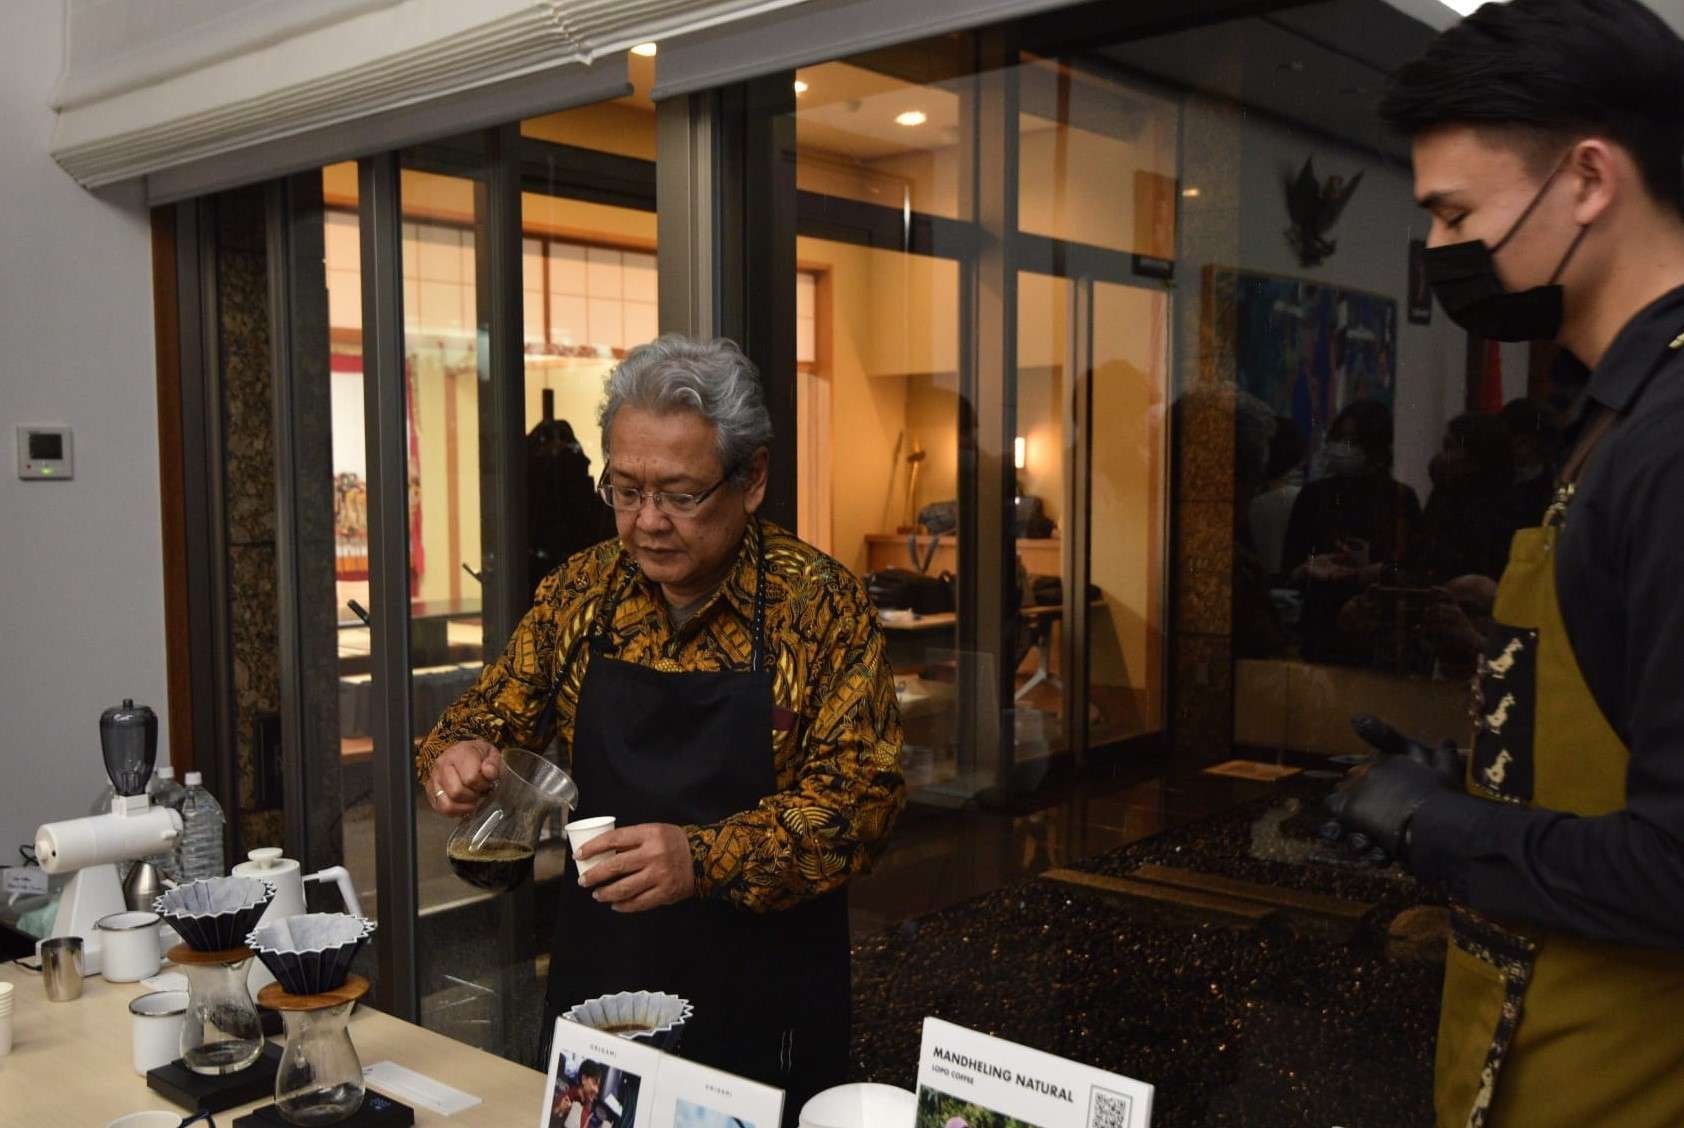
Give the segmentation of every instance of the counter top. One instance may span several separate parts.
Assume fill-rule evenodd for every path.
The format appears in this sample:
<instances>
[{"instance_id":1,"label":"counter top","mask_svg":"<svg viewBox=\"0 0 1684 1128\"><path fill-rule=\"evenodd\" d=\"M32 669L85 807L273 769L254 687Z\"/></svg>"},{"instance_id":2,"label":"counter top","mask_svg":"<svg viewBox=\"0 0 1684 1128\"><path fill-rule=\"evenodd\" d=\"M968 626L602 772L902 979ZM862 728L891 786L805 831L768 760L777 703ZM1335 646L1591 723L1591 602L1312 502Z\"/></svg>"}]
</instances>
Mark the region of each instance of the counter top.
<instances>
[{"instance_id":1,"label":"counter top","mask_svg":"<svg viewBox=\"0 0 1684 1128\"><path fill-rule=\"evenodd\" d=\"M14 1049L0 1060L0 1122L37 1128L96 1128L125 1113L153 1109L176 1109L133 1071L129 1000L151 990L140 984L113 984L96 975L86 979L83 996L70 1002L48 1002L39 974L12 963L0 965L0 980L13 983ZM449 1125L453 1128L500 1128L533 1122L542 1102L545 1075L384 1014L365 1006L351 1020L350 1031L364 1066L386 1059L481 1098L483 1103L449 1118L416 1107L416 1125ZM216 1114L218 1126L231 1125L236 1118L270 1099Z\"/></svg>"}]
</instances>

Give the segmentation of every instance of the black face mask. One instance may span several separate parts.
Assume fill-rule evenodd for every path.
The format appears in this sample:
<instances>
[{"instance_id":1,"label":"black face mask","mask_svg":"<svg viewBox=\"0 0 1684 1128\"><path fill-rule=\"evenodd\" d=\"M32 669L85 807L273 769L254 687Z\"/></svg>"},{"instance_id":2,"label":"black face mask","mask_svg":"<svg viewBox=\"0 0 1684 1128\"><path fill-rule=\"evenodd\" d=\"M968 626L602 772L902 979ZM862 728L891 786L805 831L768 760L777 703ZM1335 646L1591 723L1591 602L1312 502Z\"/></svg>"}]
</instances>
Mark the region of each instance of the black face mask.
<instances>
[{"instance_id":1,"label":"black face mask","mask_svg":"<svg viewBox=\"0 0 1684 1128\"><path fill-rule=\"evenodd\" d=\"M1545 195L1565 162L1553 171L1506 234L1491 248L1477 240L1428 249L1424 253L1425 276L1433 292L1452 320L1475 336L1498 341L1552 340L1558 335L1563 318L1563 289L1557 282L1589 228L1581 227L1547 284L1518 291L1506 290L1496 270L1494 257L1512 238Z\"/></svg>"}]
</instances>

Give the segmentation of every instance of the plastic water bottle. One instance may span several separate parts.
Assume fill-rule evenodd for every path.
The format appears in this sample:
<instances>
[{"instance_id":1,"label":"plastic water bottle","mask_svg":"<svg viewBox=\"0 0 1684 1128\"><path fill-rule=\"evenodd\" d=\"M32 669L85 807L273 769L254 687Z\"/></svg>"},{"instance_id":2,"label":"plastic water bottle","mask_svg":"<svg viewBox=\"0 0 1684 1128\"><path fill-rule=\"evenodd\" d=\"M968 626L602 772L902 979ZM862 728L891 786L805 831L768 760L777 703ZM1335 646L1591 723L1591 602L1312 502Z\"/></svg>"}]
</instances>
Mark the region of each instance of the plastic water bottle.
<instances>
[{"instance_id":1,"label":"plastic water bottle","mask_svg":"<svg viewBox=\"0 0 1684 1128\"><path fill-rule=\"evenodd\" d=\"M110 782L106 782L102 786L97 798L91 805L88 812L89 816L96 816L110 814L112 802L115 796L115 790Z\"/></svg>"},{"instance_id":2,"label":"plastic water bottle","mask_svg":"<svg viewBox=\"0 0 1684 1128\"><path fill-rule=\"evenodd\" d=\"M180 812L187 792L185 788L175 780L172 766L167 764L158 767L148 783L147 794L150 804L154 807L170 809ZM174 880L180 880L175 853L173 849L148 859L157 870L160 876Z\"/></svg>"},{"instance_id":3,"label":"plastic water bottle","mask_svg":"<svg viewBox=\"0 0 1684 1128\"><path fill-rule=\"evenodd\" d=\"M202 785L202 774L191 770L185 776L186 788L180 809L183 821L183 830L178 843L176 868L180 881L187 882L221 876L225 873L223 830L226 818L214 797Z\"/></svg>"}]
</instances>

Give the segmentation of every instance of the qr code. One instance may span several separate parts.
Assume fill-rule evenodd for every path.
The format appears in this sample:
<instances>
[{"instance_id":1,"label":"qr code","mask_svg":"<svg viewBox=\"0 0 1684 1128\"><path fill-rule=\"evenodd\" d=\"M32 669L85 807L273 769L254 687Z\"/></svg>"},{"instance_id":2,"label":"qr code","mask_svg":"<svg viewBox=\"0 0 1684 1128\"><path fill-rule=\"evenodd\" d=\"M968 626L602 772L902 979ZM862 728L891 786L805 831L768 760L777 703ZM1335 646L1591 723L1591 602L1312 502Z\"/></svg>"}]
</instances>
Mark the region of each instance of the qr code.
<instances>
[{"instance_id":1,"label":"qr code","mask_svg":"<svg viewBox=\"0 0 1684 1128\"><path fill-rule=\"evenodd\" d=\"M1132 1099L1128 1096L1094 1087L1091 1092L1090 1112L1086 1128L1130 1128L1131 1122Z\"/></svg>"}]
</instances>

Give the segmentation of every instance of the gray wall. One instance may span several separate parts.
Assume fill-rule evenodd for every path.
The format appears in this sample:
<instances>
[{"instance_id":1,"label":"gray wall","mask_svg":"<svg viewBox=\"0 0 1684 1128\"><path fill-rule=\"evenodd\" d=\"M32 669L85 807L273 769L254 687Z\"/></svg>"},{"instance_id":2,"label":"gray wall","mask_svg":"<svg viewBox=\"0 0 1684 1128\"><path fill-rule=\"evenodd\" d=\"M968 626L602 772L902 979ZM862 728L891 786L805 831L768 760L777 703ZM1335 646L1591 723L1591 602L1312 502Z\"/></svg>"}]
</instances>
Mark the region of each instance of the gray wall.
<instances>
[{"instance_id":1,"label":"gray wall","mask_svg":"<svg viewBox=\"0 0 1684 1128\"><path fill-rule=\"evenodd\" d=\"M165 679L155 368L148 217L137 193L98 199L75 185L47 155L54 116L45 104L61 67L63 12L58 0L17 0L0 8L0 302L0 639L0 849L9 863L42 820L82 815L103 780L96 725L100 710L128 695L164 713ZM22 482L16 477L16 425L45 421L75 427L76 478L69 482Z\"/></svg>"}]
</instances>

